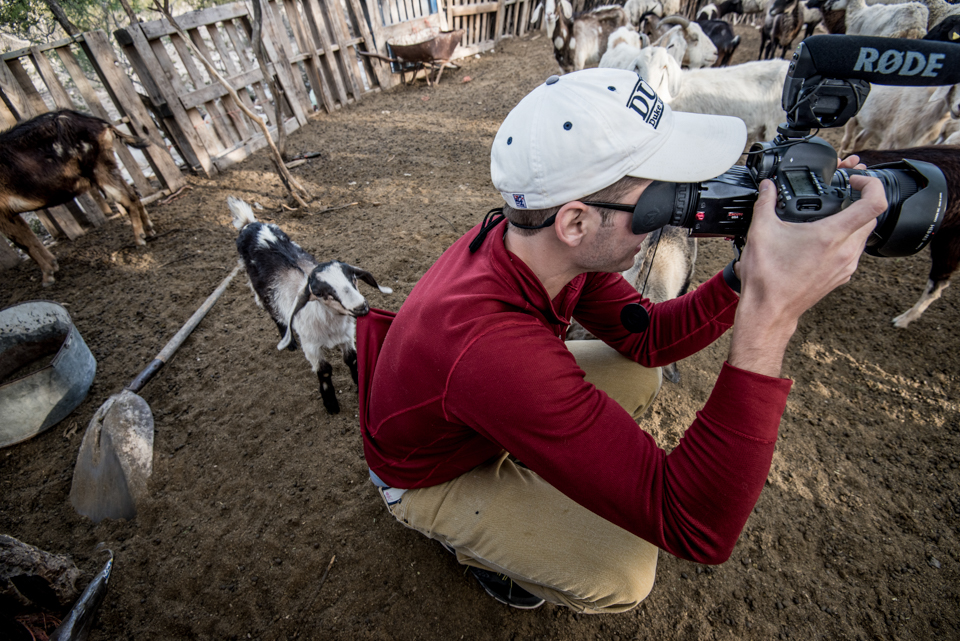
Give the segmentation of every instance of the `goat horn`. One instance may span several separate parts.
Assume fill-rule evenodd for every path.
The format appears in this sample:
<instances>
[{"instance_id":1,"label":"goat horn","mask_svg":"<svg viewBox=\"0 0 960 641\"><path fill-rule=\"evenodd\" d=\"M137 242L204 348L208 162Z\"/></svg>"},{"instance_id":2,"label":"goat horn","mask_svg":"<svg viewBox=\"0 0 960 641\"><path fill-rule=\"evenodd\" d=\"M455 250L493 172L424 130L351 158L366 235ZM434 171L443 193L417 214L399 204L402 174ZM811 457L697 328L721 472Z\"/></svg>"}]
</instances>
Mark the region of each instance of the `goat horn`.
<instances>
[{"instance_id":1,"label":"goat horn","mask_svg":"<svg viewBox=\"0 0 960 641\"><path fill-rule=\"evenodd\" d=\"M660 21L660 25L671 24L676 24L681 25L684 29L688 28L690 24L689 20L683 17L678 15L669 16Z\"/></svg>"}]
</instances>

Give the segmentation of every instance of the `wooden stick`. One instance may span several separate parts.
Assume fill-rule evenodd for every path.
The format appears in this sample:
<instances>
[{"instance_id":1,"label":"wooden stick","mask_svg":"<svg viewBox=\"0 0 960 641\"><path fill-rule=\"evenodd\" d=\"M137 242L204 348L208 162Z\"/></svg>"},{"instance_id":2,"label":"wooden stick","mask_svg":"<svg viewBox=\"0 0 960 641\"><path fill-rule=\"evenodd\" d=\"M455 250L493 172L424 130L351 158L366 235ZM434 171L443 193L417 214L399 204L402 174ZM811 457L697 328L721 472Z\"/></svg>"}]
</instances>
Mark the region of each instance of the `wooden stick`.
<instances>
[{"instance_id":1,"label":"wooden stick","mask_svg":"<svg viewBox=\"0 0 960 641\"><path fill-rule=\"evenodd\" d=\"M300 620L290 637L295 639L301 626L304 613L312 608L320 593L320 592L335 561L337 555L333 555L328 564L325 571L320 580L316 593L311 601L300 613L298 619ZM280 638L280 633L274 639L274 641Z\"/></svg>"}]
</instances>

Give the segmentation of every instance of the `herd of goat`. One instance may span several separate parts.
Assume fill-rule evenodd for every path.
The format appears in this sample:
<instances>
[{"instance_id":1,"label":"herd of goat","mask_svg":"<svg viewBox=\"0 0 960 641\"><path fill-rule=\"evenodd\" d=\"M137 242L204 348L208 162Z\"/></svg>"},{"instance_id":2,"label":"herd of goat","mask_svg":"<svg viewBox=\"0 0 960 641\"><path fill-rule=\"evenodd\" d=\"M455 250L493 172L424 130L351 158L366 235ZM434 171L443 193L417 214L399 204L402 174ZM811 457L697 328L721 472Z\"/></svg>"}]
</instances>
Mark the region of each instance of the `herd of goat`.
<instances>
[{"instance_id":1,"label":"herd of goat","mask_svg":"<svg viewBox=\"0 0 960 641\"><path fill-rule=\"evenodd\" d=\"M937 0L898 3L887 0L729 0L701 8L694 20L678 15L681 0L631 0L574 14L570 0L545 0L535 8L533 18L550 38L561 73L596 66L629 69L641 75L674 110L735 116L745 120L751 141L771 140L786 116L781 106L781 94L789 63L782 59L802 31L808 37L819 24L828 32L901 38L925 38L952 42L960 40L960 6ZM154 228L135 190L122 179L113 154L114 141L141 148L148 142L125 134L106 121L66 109L40 116L0 133L0 232L41 266L44 287L53 283L58 262L18 214L63 204L88 191L107 211L106 195L128 212L138 245ZM236 244L257 303L268 312L282 334L278 349L297 349L294 333L320 383L321 399L330 414L339 411L329 363L324 360L322 348L339 348L356 382L355 319L370 310L357 285L358 279L387 294L368 271L337 261L320 263L276 226L258 223L247 203L232 198L228 204L240 233ZM873 87L859 114L846 125L840 154L857 153L868 166L908 158L937 164L947 177L949 203L941 227L930 243L932 265L927 286L916 304L893 321L903 329L939 297L960 262L960 85L941 87ZM683 231L668 228L648 238L633 268L623 274L655 303L683 294L691 282L698 244ZM758 61L728 65L741 40L724 15L758 15L762 35ZM675 368L669 368L666 376L678 381ZM658 260L648 269L655 251Z\"/></svg>"}]
</instances>

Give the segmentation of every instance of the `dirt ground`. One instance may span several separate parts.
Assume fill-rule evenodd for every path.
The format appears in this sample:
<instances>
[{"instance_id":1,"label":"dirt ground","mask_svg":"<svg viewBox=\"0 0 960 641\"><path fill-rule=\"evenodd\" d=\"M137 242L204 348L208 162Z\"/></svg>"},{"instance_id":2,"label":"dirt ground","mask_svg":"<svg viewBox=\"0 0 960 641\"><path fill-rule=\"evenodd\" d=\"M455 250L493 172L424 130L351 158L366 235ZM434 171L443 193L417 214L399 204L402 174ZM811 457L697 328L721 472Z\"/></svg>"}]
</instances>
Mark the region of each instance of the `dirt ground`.
<instances>
[{"instance_id":1,"label":"dirt ground","mask_svg":"<svg viewBox=\"0 0 960 641\"><path fill-rule=\"evenodd\" d=\"M555 71L550 44L542 35L511 40L445 74L440 87L399 87L319 119L292 135L291 150L324 154L293 170L326 207L352 206L316 214L282 210L285 193L263 152L212 180L190 177L191 191L171 204L148 207L161 236L143 248L133 246L129 224L117 217L96 233L53 247L61 266L56 285L43 289L34 263L0 274L0 307L36 298L63 302L98 362L97 377L85 402L67 419L42 435L0 452L0 531L52 552L69 554L90 577L105 561L93 548L102 540L117 553L114 572L92 639L606 639L903 639L960 639L960 347L958 294L950 290L907 330L895 329L890 320L916 302L927 280L929 253L903 259L863 259L854 280L804 316L785 362L784 374L795 381L767 485L730 561L718 567L702 566L661 554L657 584L645 604L622 615L584 616L550 604L534 611L516 611L492 601L440 546L401 526L390 517L367 478L357 419L357 396L347 368L331 355L343 412L330 417L321 406L315 378L301 353L277 352L278 333L266 314L257 308L243 277L238 277L174 358L141 393L155 413L156 436L151 494L135 520L92 523L74 512L67 497L83 431L97 408L141 371L236 263L235 232L224 200L231 194L260 204L259 218L277 223L320 259L340 259L364 267L396 292L388 297L361 285L373 306L396 310L433 260L500 200L489 182L489 149L500 121L520 98ZM644 427L671 448L705 401L729 347L726 339L680 364L681 384L666 384ZM725 240L704 240L697 268L698 283L717 272L732 254ZM736 63L756 55L757 33L747 26Z\"/></svg>"}]
</instances>

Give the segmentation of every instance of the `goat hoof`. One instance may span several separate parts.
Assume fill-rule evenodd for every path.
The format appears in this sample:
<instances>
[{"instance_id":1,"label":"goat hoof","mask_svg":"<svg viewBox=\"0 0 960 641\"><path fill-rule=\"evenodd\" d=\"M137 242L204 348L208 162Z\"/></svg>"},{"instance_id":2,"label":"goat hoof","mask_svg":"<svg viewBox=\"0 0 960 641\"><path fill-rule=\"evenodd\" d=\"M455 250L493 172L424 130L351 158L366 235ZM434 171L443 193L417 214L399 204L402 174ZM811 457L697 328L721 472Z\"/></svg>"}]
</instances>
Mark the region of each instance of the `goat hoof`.
<instances>
[{"instance_id":1,"label":"goat hoof","mask_svg":"<svg viewBox=\"0 0 960 641\"><path fill-rule=\"evenodd\" d=\"M329 414L338 414L340 411L340 407L338 402L335 400L331 403L327 403L329 402L324 401L324 406L326 410Z\"/></svg>"},{"instance_id":2,"label":"goat hoof","mask_svg":"<svg viewBox=\"0 0 960 641\"><path fill-rule=\"evenodd\" d=\"M893 325L899 329L903 329L907 328L910 323L913 319L912 318L908 318L906 314L893 318Z\"/></svg>"}]
</instances>

